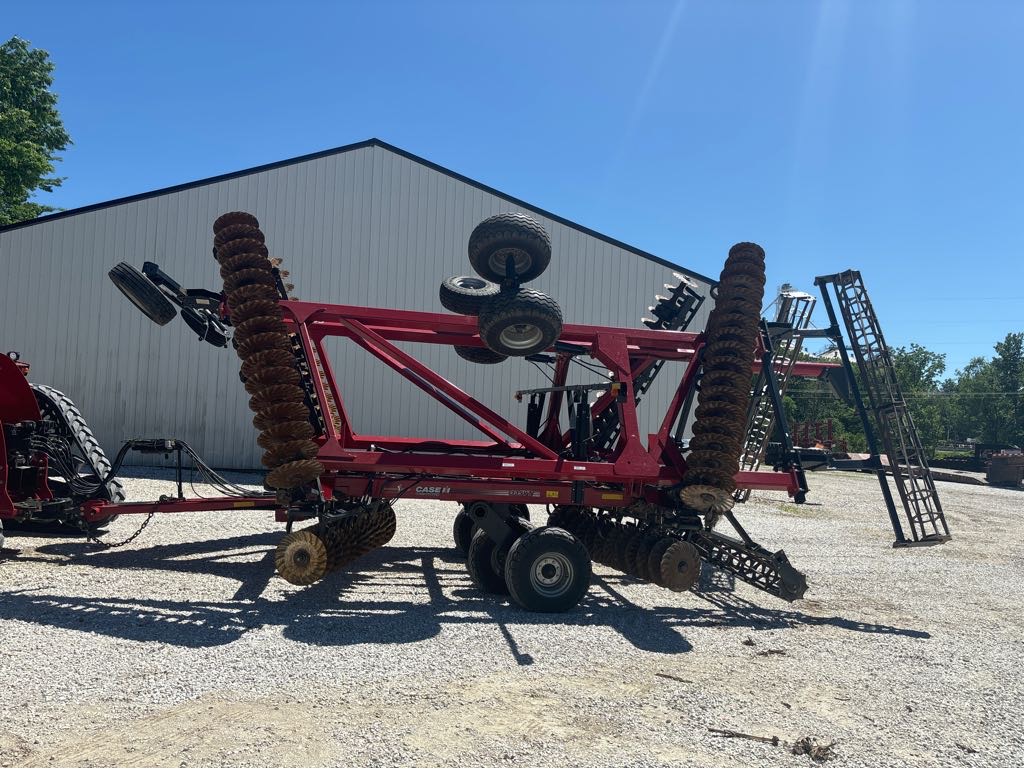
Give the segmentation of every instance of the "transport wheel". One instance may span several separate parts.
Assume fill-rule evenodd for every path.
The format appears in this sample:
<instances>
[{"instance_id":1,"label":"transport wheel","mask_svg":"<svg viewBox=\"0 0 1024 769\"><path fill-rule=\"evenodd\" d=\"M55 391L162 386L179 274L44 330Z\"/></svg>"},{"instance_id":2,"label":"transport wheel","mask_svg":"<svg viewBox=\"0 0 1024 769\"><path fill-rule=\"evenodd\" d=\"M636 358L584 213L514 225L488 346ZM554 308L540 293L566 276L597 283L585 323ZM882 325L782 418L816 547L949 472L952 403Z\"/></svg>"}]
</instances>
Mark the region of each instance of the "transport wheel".
<instances>
[{"instance_id":1,"label":"transport wheel","mask_svg":"<svg viewBox=\"0 0 1024 769\"><path fill-rule=\"evenodd\" d=\"M540 612L563 612L577 605L589 588L591 575L591 561L586 549L580 541L569 532L559 528L542 527L525 533L514 542L506 559L505 580L512 599L525 610Z\"/></svg>"},{"instance_id":2,"label":"transport wheel","mask_svg":"<svg viewBox=\"0 0 1024 769\"><path fill-rule=\"evenodd\" d=\"M114 266L107 274L113 283L137 308L158 325L165 325L175 318L177 310L163 292L142 273L129 264L122 262Z\"/></svg>"},{"instance_id":3,"label":"transport wheel","mask_svg":"<svg viewBox=\"0 0 1024 769\"><path fill-rule=\"evenodd\" d=\"M190 328L199 335L200 339L209 343L216 347L226 347L228 340L226 330L219 320L207 312L201 312L193 308L182 308L181 317Z\"/></svg>"},{"instance_id":4,"label":"transport wheel","mask_svg":"<svg viewBox=\"0 0 1024 769\"><path fill-rule=\"evenodd\" d=\"M475 531L475 525L468 513L466 512L465 507L461 507L453 523L453 537L455 545L462 555L466 556Z\"/></svg>"},{"instance_id":5,"label":"transport wheel","mask_svg":"<svg viewBox=\"0 0 1024 769\"><path fill-rule=\"evenodd\" d=\"M506 554L493 542L483 529L478 529L471 539L467 554L467 569L475 586L484 592L495 594L508 594L504 576L505 560Z\"/></svg>"},{"instance_id":6,"label":"transport wheel","mask_svg":"<svg viewBox=\"0 0 1024 769\"><path fill-rule=\"evenodd\" d=\"M500 293L500 285L476 276L455 276L447 279L440 284L439 297L442 306L452 312L472 316L479 315L488 302Z\"/></svg>"},{"instance_id":7,"label":"transport wheel","mask_svg":"<svg viewBox=\"0 0 1024 769\"><path fill-rule=\"evenodd\" d=\"M500 363L506 360L508 356L498 353L486 348L481 348L462 346L455 346L454 348L457 355L465 360L475 363L482 364L493 364Z\"/></svg>"},{"instance_id":8,"label":"transport wheel","mask_svg":"<svg viewBox=\"0 0 1024 769\"><path fill-rule=\"evenodd\" d=\"M494 301L479 317L479 327L481 339L490 350L503 355L521 357L541 352L549 347L557 340L562 328L562 315L560 307L554 299L542 293L528 289L520 289L517 293Z\"/></svg>"},{"instance_id":9,"label":"transport wheel","mask_svg":"<svg viewBox=\"0 0 1024 769\"><path fill-rule=\"evenodd\" d=\"M496 215L484 220L474 228L469 239L468 250L469 261L478 275L490 281L500 283L506 280L508 259L512 261L515 278L520 282L527 282L541 275L550 263L551 255L550 238L542 225L527 214L509 212Z\"/></svg>"},{"instance_id":10,"label":"transport wheel","mask_svg":"<svg viewBox=\"0 0 1024 769\"><path fill-rule=\"evenodd\" d=\"M513 504L509 506L511 512L519 518L529 521L530 519L530 514L528 506L524 504Z\"/></svg>"}]
</instances>

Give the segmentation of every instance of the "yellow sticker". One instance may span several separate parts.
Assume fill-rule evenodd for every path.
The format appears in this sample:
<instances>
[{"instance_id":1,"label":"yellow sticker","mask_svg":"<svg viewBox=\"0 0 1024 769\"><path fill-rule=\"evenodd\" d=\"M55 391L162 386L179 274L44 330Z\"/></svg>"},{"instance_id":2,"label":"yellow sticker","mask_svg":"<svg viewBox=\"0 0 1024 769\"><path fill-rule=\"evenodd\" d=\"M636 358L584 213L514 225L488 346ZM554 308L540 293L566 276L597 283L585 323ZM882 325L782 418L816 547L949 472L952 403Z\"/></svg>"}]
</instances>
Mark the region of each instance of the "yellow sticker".
<instances>
[{"instance_id":1,"label":"yellow sticker","mask_svg":"<svg viewBox=\"0 0 1024 769\"><path fill-rule=\"evenodd\" d=\"M547 498L556 498L554 499L560 498L561 494L559 491L549 490L545 492Z\"/></svg>"},{"instance_id":2,"label":"yellow sticker","mask_svg":"<svg viewBox=\"0 0 1024 769\"><path fill-rule=\"evenodd\" d=\"M232 503L234 508L246 508L255 507L255 502L251 501L240 501Z\"/></svg>"},{"instance_id":3,"label":"yellow sticker","mask_svg":"<svg viewBox=\"0 0 1024 769\"><path fill-rule=\"evenodd\" d=\"M624 495L620 493L604 493L600 496L602 500L609 500L620 501L624 499Z\"/></svg>"}]
</instances>

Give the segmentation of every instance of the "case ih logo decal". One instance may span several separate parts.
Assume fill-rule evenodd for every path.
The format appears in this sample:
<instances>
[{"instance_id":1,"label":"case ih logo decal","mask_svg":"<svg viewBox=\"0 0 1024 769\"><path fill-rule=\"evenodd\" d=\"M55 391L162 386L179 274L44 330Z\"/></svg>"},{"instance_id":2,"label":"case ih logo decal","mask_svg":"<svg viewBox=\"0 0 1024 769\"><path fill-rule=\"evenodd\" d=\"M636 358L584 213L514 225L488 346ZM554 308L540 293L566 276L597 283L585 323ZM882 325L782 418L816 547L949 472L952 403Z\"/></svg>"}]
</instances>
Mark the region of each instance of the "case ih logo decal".
<instances>
[{"instance_id":1,"label":"case ih logo decal","mask_svg":"<svg viewBox=\"0 0 1024 769\"><path fill-rule=\"evenodd\" d=\"M451 492L451 487L431 486L418 486L413 490L417 493L422 494L446 494Z\"/></svg>"}]
</instances>

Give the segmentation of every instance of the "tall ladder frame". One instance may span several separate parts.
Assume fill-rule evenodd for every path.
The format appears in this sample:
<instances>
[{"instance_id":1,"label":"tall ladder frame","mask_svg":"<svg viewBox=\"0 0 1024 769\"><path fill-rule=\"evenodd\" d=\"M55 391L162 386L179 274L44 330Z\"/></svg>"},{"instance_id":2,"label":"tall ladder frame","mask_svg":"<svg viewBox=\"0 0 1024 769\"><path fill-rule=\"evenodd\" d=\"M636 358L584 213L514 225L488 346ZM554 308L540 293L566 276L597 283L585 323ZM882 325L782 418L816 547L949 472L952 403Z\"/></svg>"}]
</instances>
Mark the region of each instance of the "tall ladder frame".
<instances>
[{"instance_id":1,"label":"tall ladder frame","mask_svg":"<svg viewBox=\"0 0 1024 769\"><path fill-rule=\"evenodd\" d=\"M781 289L775 303L777 307L775 321L765 325L774 344L771 367L774 372L779 398L784 397L794 363L802 348L804 336L801 332L809 327L816 300L811 294L794 290L787 285ZM769 394L769 381L764 366L754 379L747 416L745 438L740 460L740 471L757 471L762 463L766 447L776 429L776 408ZM737 489L733 497L740 502L744 502L750 497L751 489Z\"/></svg>"},{"instance_id":2,"label":"tall ladder frame","mask_svg":"<svg viewBox=\"0 0 1024 769\"><path fill-rule=\"evenodd\" d=\"M863 426L870 454L869 460L857 466L874 468L880 485L895 535L894 547L930 545L948 541L951 537L921 441L897 380L893 361L859 271L849 270L839 273L816 277L815 284L820 289L830 324L827 334L835 341L847 378L846 384ZM879 437L897 488L911 536L906 537L879 452ZM867 405L853 371L849 353L853 352L861 382L867 395ZM833 293L843 320L841 329L832 299ZM849 341L848 350L842 327ZM853 463L843 462L845 466L852 467Z\"/></svg>"}]
</instances>

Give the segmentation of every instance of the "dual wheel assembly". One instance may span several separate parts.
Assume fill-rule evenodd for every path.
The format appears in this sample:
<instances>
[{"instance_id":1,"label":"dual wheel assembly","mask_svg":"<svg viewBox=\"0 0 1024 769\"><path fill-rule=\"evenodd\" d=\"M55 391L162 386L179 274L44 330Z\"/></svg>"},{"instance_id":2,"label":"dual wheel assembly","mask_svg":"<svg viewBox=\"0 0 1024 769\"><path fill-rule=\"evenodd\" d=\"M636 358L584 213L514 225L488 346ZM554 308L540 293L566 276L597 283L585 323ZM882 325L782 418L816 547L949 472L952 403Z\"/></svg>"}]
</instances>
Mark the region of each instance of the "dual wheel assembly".
<instances>
[{"instance_id":1,"label":"dual wheel assembly","mask_svg":"<svg viewBox=\"0 0 1024 769\"><path fill-rule=\"evenodd\" d=\"M455 346L456 354L470 362L486 364L500 363L510 357L521 357L542 352L558 340L562 327L562 312L556 301L548 295L520 285L540 276L549 265L551 258L550 238L544 227L530 216L520 213L502 213L482 221L471 233L468 246L469 261L477 275L451 277L440 284L439 297L442 306L454 313L478 317L479 334L484 347Z\"/></svg>"},{"instance_id":2,"label":"dual wheel assembly","mask_svg":"<svg viewBox=\"0 0 1024 769\"><path fill-rule=\"evenodd\" d=\"M550 526L531 528L529 521L521 517L517 521L518 535L507 548L495 542L483 528L477 528L470 513L463 509L456 518L454 529L455 544L466 557L468 572L475 586L484 592L501 595L509 595L513 602L528 611L541 612L564 612L577 605L589 588L591 576L591 559L584 545L571 533L561 528Z\"/></svg>"}]
</instances>

